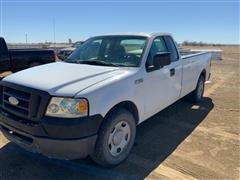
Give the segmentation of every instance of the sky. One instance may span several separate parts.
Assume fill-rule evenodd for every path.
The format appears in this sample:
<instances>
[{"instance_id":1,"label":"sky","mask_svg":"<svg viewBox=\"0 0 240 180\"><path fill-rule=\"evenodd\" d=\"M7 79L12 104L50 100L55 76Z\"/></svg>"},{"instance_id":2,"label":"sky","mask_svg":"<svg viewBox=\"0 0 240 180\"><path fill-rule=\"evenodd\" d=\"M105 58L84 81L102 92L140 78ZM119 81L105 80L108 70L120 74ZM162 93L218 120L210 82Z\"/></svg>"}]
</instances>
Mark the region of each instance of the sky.
<instances>
[{"instance_id":1,"label":"sky","mask_svg":"<svg viewBox=\"0 0 240 180\"><path fill-rule=\"evenodd\" d=\"M171 33L177 42L188 41L200 41L210 43L233 44L240 44L239 33L239 0L145 0L121 0L66 0L0 0L0 36L3 36L7 42L12 43L25 42L27 33L27 39L29 43L33 43L49 41L54 42L67 42L70 37L73 41L84 40L89 37L108 33L125 32L166 32Z\"/></svg>"}]
</instances>

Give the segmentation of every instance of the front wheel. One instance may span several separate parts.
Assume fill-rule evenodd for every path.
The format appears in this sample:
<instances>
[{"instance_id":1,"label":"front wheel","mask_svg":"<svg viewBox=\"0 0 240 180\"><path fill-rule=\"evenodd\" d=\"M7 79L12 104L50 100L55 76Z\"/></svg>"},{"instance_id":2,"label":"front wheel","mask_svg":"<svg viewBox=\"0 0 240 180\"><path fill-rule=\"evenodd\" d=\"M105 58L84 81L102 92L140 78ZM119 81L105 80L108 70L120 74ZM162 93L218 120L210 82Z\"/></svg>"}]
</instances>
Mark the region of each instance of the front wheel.
<instances>
[{"instance_id":1,"label":"front wheel","mask_svg":"<svg viewBox=\"0 0 240 180\"><path fill-rule=\"evenodd\" d=\"M134 118L132 114L128 111L124 109L120 109L113 111L103 123L102 128L101 126L100 131L95 147L95 149L91 157L96 163L100 165L105 167L109 167L117 165L126 159L129 154L131 150L135 140L136 130L136 123Z\"/></svg>"}]
</instances>

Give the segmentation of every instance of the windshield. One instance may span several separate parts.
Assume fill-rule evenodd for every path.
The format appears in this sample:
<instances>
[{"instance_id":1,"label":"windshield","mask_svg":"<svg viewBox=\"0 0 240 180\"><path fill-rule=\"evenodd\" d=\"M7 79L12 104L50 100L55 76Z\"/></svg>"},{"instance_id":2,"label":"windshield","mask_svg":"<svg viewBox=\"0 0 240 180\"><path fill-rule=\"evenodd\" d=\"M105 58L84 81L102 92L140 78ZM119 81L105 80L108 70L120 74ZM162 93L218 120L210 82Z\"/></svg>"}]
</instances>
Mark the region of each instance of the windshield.
<instances>
[{"instance_id":1,"label":"windshield","mask_svg":"<svg viewBox=\"0 0 240 180\"><path fill-rule=\"evenodd\" d=\"M91 38L83 44L71 54L65 62L74 63L89 64L93 65L112 66L119 66L136 67L140 64L146 43L147 39L146 37L130 36L103 36L101 37Z\"/></svg>"}]
</instances>

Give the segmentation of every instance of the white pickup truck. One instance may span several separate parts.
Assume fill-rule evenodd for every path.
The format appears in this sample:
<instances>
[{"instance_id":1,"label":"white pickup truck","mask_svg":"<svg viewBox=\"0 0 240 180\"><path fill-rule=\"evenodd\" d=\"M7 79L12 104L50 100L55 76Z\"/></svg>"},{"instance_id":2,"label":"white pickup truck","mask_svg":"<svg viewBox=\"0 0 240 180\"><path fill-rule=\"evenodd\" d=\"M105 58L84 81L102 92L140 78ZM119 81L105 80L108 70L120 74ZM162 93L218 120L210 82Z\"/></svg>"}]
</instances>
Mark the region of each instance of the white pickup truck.
<instances>
[{"instance_id":1,"label":"white pickup truck","mask_svg":"<svg viewBox=\"0 0 240 180\"><path fill-rule=\"evenodd\" d=\"M91 38L84 43L81 47L77 49L63 62L58 62L31 68L11 75L3 79L0 83L0 126L3 133L9 140L31 151L41 153L49 157L68 159L82 158L90 155L94 161L103 166L107 167L116 165L126 159L134 143L136 131L136 126L181 98L189 94L196 103L201 100L204 90L204 82L210 77L210 53L198 53L181 56L171 35L160 33L128 33L99 36Z\"/></svg>"}]
</instances>

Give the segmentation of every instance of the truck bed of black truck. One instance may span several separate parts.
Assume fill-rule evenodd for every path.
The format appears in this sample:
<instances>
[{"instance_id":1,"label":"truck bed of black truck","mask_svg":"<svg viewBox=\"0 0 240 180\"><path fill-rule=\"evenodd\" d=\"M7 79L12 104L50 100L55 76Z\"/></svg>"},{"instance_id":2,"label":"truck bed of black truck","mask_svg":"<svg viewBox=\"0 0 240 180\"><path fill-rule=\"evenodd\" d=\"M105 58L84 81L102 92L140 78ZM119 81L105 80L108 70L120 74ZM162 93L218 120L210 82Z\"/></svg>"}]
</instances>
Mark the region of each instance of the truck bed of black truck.
<instances>
[{"instance_id":1,"label":"truck bed of black truck","mask_svg":"<svg viewBox=\"0 0 240 180\"><path fill-rule=\"evenodd\" d=\"M13 49L9 50L7 47L5 40L2 38L0 38L0 74L1 72L10 71L15 72L21 70L31 67L48 63L54 62L56 59L55 52L52 50L32 49Z\"/></svg>"}]
</instances>

